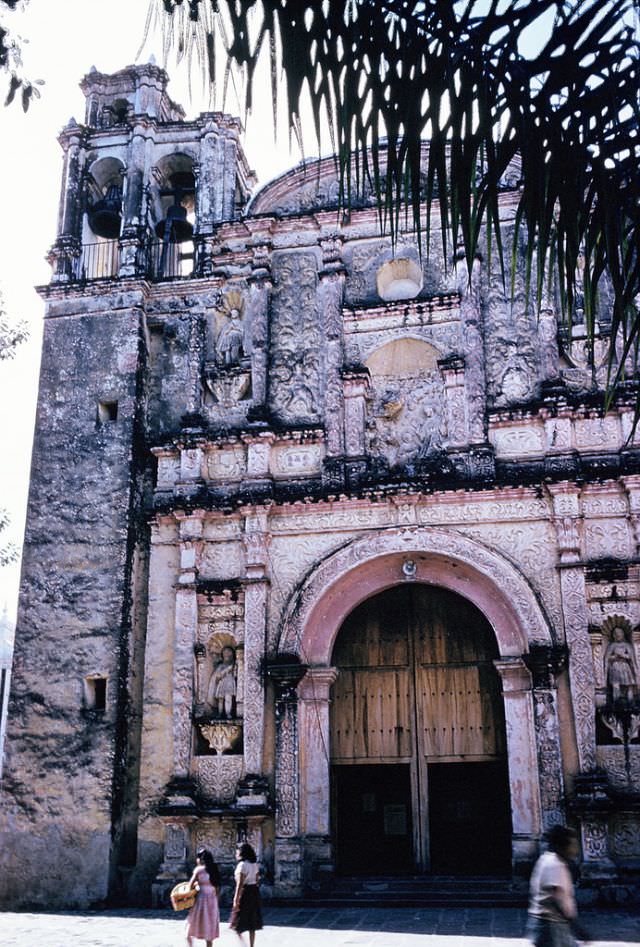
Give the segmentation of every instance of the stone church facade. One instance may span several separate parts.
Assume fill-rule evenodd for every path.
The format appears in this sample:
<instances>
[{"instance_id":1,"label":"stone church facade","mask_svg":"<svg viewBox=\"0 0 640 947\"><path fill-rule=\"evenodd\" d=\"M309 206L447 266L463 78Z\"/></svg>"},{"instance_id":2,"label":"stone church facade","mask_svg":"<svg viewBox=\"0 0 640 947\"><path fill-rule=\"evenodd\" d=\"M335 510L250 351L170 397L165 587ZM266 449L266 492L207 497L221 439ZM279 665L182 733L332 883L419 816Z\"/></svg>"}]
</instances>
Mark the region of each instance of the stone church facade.
<instances>
[{"instance_id":1,"label":"stone church facade","mask_svg":"<svg viewBox=\"0 0 640 947\"><path fill-rule=\"evenodd\" d=\"M582 844L582 885L631 886L640 868L640 444L633 430L637 385L627 382L607 408L603 394L611 316L603 290L593 365L581 323L562 331L552 295L539 312L526 300L520 263L512 299L493 261L445 261L436 231L431 254L420 257L413 235L401 233L395 248L380 232L372 196L338 216L338 181L331 159L306 163L258 190L241 146L239 122L226 114L207 113L190 122L167 94L167 74L148 64L84 78L87 118L63 129L64 173L52 281L40 290L46 306L44 345L0 812L0 888L5 903L85 905L111 899L160 903L204 843L229 874L237 840L249 839L263 862L267 892L289 897L323 889L337 873L526 876L546 828L562 820L577 826ZM518 201L518 168L500 191L501 219L508 242Z\"/></svg>"}]
</instances>

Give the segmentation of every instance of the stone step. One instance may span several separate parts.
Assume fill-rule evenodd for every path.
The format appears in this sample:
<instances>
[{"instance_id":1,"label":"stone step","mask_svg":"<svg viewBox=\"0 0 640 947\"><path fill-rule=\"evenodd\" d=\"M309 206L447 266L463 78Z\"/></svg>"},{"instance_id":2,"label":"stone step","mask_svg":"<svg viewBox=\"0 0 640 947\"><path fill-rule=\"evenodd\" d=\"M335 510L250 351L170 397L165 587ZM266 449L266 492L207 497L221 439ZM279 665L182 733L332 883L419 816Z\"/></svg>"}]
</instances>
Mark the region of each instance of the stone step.
<instances>
[{"instance_id":1,"label":"stone step","mask_svg":"<svg viewBox=\"0 0 640 947\"><path fill-rule=\"evenodd\" d=\"M410 907L418 906L431 907L526 907L526 892L509 878L457 878L426 876L408 876L404 877L354 877L334 878L329 886L305 897L302 903L309 906L340 907L354 906L369 907L381 906Z\"/></svg>"}]
</instances>

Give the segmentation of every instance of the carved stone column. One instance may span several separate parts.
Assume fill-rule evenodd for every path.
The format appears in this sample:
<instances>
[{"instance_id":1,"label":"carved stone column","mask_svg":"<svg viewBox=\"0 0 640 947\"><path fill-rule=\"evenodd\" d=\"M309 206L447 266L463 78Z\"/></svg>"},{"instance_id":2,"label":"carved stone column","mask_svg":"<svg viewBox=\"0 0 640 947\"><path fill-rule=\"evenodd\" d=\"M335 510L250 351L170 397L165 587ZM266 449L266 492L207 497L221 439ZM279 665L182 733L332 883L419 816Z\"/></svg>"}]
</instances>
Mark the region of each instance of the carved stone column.
<instances>
[{"instance_id":1,"label":"carved stone column","mask_svg":"<svg viewBox=\"0 0 640 947\"><path fill-rule=\"evenodd\" d=\"M484 443L486 439L485 422L486 404L485 360L481 295L482 262L477 257L473 262L471 278L467 277L468 269L465 261L458 261L458 267L464 270L464 278L459 284L461 295L460 311L462 336L464 343L466 400L470 442L477 444Z\"/></svg>"},{"instance_id":2,"label":"carved stone column","mask_svg":"<svg viewBox=\"0 0 640 947\"><path fill-rule=\"evenodd\" d=\"M591 644L589 636L589 621L584 570L580 562L582 521L579 488L568 482L548 485L553 504L553 520L556 532L560 565L560 579L566 638L569 651L569 666L570 684L575 722L578 754L580 769L585 772L595 768L595 687Z\"/></svg>"},{"instance_id":3,"label":"carved stone column","mask_svg":"<svg viewBox=\"0 0 640 947\"><path fill-rule=\"evenodd\" d=\"M568 482L548 485L552 498L559 557L561 594L566 638L569 655L569 675L580 772L575 781L596 778L596 683L591 642L589 634L589 618L584 568L581 562L581 509L579 488ZM585 874L595 876L610 873L607 849L607 817L605 813L594 811L582 819L580 825Z\"/></svg>"},{"instance_id":4,"label":"carved stone column","mask_svg":"<svg viewBox=\"0 0 640 947\"><path fill-rule=\"evenodd\" d=\"M546 381L551 381L558 378L559 370L558 324L554 311L548 304L548 299L545 299L539 313L538 326L538 332L541 380Z\"/></svg>"},{"instance_id":5,"label":"carved stone column","mask_svg":"<svg viewBox=\"0 0 640 947\"><path fill-rule=\"evenodd\" d=\"M190 772L192 733L192 713L194 701L194 648L197 638L198 617L196 583L203 540L203 515L200 510L189 516L176 514L179 518L180 552L180 570L176 592L175 625L173 660L173 789L188 784ZM187 805L178 791L179 803L173 798L173 805Z\"/></svg>"},{"instance_id":6,"label":"carved stone column","mask_svg":"<svg viewBox=\"0 0 640 947\"><path fill-rule=\"evenodd\" d=\"M342 309L346 271L341 257L343 240L340 236L336 235L320 240L323 257L323 267L319 274L319 283L318 290L320 310L323 316L325 340L325 414L327 456L329 459L344 456L344 397L341 373L343 366L344 354Z\"/></svg>"},{"instance_id":7,"label":"carved stone column","mask_svg":"<svg viewBox=\"0 0 640 947\"><path fill-rule=\"evenodd\" d=\"M346 456L351 459L359 459L364 458L366 450L365 432L366 424L366 404L369 396L370 378L367 368L362 370L347 370L343 371L345 450Z\"/></svg>"},{"instance_id":8,"label":"carved stone column","mask_svg":"<svg viewBox=\"0 0 640 947\"><path fill-rule=\"evenodd\" d=\"M531 680L531 676L522 658L513 657L493 661L501 677L504 701L512 820L512 861L515 874L520 875L527 873L537 850L537 844L542 828L538 764L537 758Z\"/></svg>"},{"instance_id":9,"label":"carved stone column","mask_svg":"<svg viewBox=\"0 0 640 947\"><path fill-rule=\"evenodd\" d=\"M154 124L146 118L139 116L132 130L127 156L127 169L124 183L122 232L119 240L120 254L119 277L130 277L143 275L146 269L142 251L146 230L146 183L149 177L150 167L149 155L154 133Z\"/></svg>"},{"instance_id":10,"label":"carved stone column","mask_svg":"<svg viewBox=\"0 0 640 947\"><path fill-rule=\"evenodd\" d=\"M195 198L196 208L196 271L199 276L211 276L213 271L213 230L215 218L215 206L214 191L216 175L217 139L217 127L213 114L204 112L199 118L203 124L201 133Z\"/></svg>"},{"instance_id":11,"label":"carved stone column","mask_svg":"<svg viewBox=\"0 0 640 947\"><path fill-rule=\"evenodd\" d=\"M201 415L203 390L202 382L204 365L205 343L205 321L203 316L192 311L190 321L187 360L188 375L186 411L182 418L183 427L201 427L203 423L202 413Z\"/></svg>"},{"instance_id":12,"label":"carved stone column","mask_svg":"<svg viewBox=\"0 0 640 947\"><path fill-rule=\"evenodd\" d=\"M286 665L274 665L269 668L269 674L275 686L276 692L275 714L276 718L276 806L275 885L278 896L293 896L300 893L302 882L302 855L299 837L299 804L298 741L298 713L296 688L307 669L304 665L291 663Z\"/></svg>"},{"instance_id":13,"label":"carved stone column","mask_svg":"<svg viewBox=\"0 0 640 947\"><path fill-rule=\"evenodd\" d=\"M270 267L270 252L271 248L269 244L259 244L253 247L252 273L249 279L250 290L251 336L251 386L252 404L250 410L250 420L264 420L268 412L269 332L269 310L272 285Z\"/></svg>"},{"instance_id":14,"label":"carved stone column","mask_svg":"<svg viewBox=\"0 0 640 947\"><path fill-rule=\"evenodd\" d=\"M48 256L48 261L53 269L52 282L67 282L78 277L81 250L82 194L82 165L84 130L72 119L60 135L59 141L64 151L64 160L58 220L58 236Z\"/></svg>"},{"instance_id":15,"label":"carved stone column","mask_svg":"<svg viewBox=\"0 0 640 947\"><path fill-rule=\"evenodd\" d=\"M524 659L531 673L533 682L534 720L536 731L542 817L544 830L555 824L563 824L565 820L564 805L564 786L560 737L557 710L557 696L556 677L564 667L566 656L565 649L541 645L534 645Z\"/></svg>"},{"instance_id":16,"label":"carved stone column","mask_svg":"<svg viewBox=\"0 0 640 947\"><path fill-rule=\"evenodd\" d=\"M264 693L261 669L265 651L268 586L268 546L269 542L268 523L268 513L262 510L246 515L244 542L246 557L244 669L244 750L245 770L246 774L261 774L263 767L264 718Z\"/></svg>"},{"instance_id":17,"label":"carved stone column","mask_svg":"<svg viewBox=\"0 0 640 947\"><path fill-rule=\"evenodd\" d=\"M313 667L308 670L298 687L299 702L300 804L300 827L302 836L319 836L326 840L330 831L330 778L329 715L330 689L338 674L337 669L330 667Z\"/></svg>"},{"instance_id":18,"label":"carved stone column","mask_svg":"<svg viewBox=\"0 0 640 947\"><path fill-rule=\"evenodd\" d=\"M447 446L451 448L458 448L466 446L469 442L469 424L465 386L465 360L459 356L451 356L438 361L438 366L443 376L445 389L445 408L447 423Z\"/></svg>"}]
</instances>

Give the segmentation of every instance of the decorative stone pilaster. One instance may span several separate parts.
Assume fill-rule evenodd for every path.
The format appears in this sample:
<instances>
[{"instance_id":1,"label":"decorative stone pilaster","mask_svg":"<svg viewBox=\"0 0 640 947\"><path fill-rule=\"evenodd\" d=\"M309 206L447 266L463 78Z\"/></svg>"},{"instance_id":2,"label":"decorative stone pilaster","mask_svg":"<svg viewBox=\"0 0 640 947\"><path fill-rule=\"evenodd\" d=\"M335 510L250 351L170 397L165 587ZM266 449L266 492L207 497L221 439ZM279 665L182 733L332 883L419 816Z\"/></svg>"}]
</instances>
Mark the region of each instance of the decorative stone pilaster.
<instances>
[{"instance_id":1,"label":"decorative stone pilaster","mask_svg":"<svg viewBox=\"0 0 640 947\"><path fill-rule=\"evenodd\" d=\"M85 129L71 119L60 135L58 139L64 151L64 158L61 195L58 224L58 236L80 239L82 203L81 199L83 146L85 133Z\"/></svg>"},{"instance_id":2,"label":"decorative stone pilaster","mask_svg":"<svg viewBox=\"0 0 640 947\"><path fill-rule=\"evenodd\" d=\"M554 824L561 824L565 822L564 805L564 786L560 737L557 709L557 695L556 678L566 664L566 652L564 648L555 648L544 645L534 645L524 659L532 677L533 685L534 719L536 734L542 817L543 826L545 830Z\"/></svg>"},{"instance_id":3,"label":"decorative stone pilaster","mask_svg":"<svg viewBox=\"0 0 640 947\"><path fill-rule=\"evenodd\" d=\"M542 302L542 306L539 312L538 323L538 334L541 380L549 382L557 379L559 375L558 325L555 313L549 305L549 301L546 297Z\"/></svg>"},{"instance_id":4,"label":"decorative stone pilaster","mask_svg":"<svg viewBox=\"0 0 640 947\"><path fill-rule=\"evenodd\" d=\"M130 277L143 275L147 269L143 251L143 243L146 236L147 212L146 199L146 183L150 174L150 156L154 133L154 122L139 115L132 131L127 156L127 168L124 182L122 231L119 242L120 254L119 277Z\"/></svg>"},{"instance_id":5,"label":"decorative stone pilaster","mask_svg":"<svg viewBox=\"0 0 640 947\"><path fill-rule=\"evenodd\" d=\"M269 675L274 684L276 693L275 711L276 721L276 812L276 834L274 879L277 896L293 896L300 893L302 882L302 862L299 838L299 801L298 744L298 712L296 688L307 669L303 664L291 662L283 664L275 662L269 666Z\"/></svg>"},{"instance_id":6,"label":"decorative stone pilaster","mask_svg":"<svg viewBox=\"0 0 640 947\"><path fill-rule=\"evenodd\" d=\"M217 127L214 117L211 113L204 113L199 117L203 124L200 142L198 169L196 184L196 233L195 237L196 251L196 273L200 276L211 276L214 268L213 259L213 230L215 219L215 193L217 146Z\"/></svg>"},{"instance_id":7,"label":"decorative stone pilaster","mask_svg":"<svg viewBox=\"0 0 640 947\"><path fill-rule=\"evenodd\" d=\"M635 545L635 555L640 557L640 475L632 475L621 478L627 495L629 507L629 518Z\"/></svg>"},{"instance_id":8,"label":"decorative stone pilaster","mask_svg":"<svg viewBox=\"0 0 640 947\"><path fill-rule=\"evenodd\" d=\"M536 746L533 703L531 697L531 676L523 660L517 656L493 661L501 678L504 700L512 821L512 858L514 873L519 875L527 872L537 849L537 841L541 835L542 827L538 764Z\"/></svg>"},{"instance_id":9,"label":"decorative stone pilaster","mask_svg":"<svg viewBox=\"0 0 640 947\"><path fill-rule=\"evenodd\" d=\"M451 356L445 359L439 360L438 364L444 380L445 394L445 408L447 424L447 446L454 449L466 446L469 442L469 422L465 389L465 363L464 358L457 356Z\"/></svg>"},{"instance_id":10,"label":"decorative stone pilaster","mask_svg":"<svg viewBox=\"0 0 640 947\"><path fill-rule=\"evenodd\" d=\"M485 357L484 348L483 321L481 306L481 291L482 263L478 257L473 262L470 280L467 276L468 269L465 261L458 261L458 267L465 272L459 285L461 296L460 310L461 336L464 341L466 409L467 413L469 438L471 443L479 444L486 441L485 421L486 407Z\"/></svg>"},{"instance_id":11,"label":"decorative stone pilaster","mask_svg":"<svg viewBox=\"0 0 640 947\"><path fill-rule=\"evenodd\" d=\"M204 450L200 440L190 438L180 446L180 467L179 478L175 486L176 491L183 495L195 496L201 488L204 482Z\"/></svg>"},{"instance_id":12,"label":"decorative stone pilaster","mask_svg":"<svg viewBox=\"0 0 640 947\"><path fill-rule=\"evenodd\" d=\"M58 219L58 236L47 257L48 261L52 267L52 282L57 283L69 282L78 278L80 268L81 246L80 242L82 202L81 198L83 145L85 130L72 118L59 137L59 141L64 151L64 161Z\"/></svg>"},{"instance_id":13,"label":"decorative stone pilaster","mask_svg":"<svg viewBox=\"0 0 640 947\"><path fill-rule=\"evenodd\" d=\"M338 670L332 667L311 667L307 672L298 687L299 705L300 801L300 830L303 835L328 836L330 829L330 794L329 711L331 686L337 678Z\"/></svg>"},{"instance_id":14,"label":"decorative stone pilaster","mask_svg":"<svg viewBox=\"0 0 640 947\"><path fill-rule=\"evenodd\" d=\"M569 675L580 773L574 779L576 787L580 780L588 782L599 778L596 772L596 681L594 670L592 645L589 633L589 617L584 567L581 562L581 509L579 488L568 482L548 485L553 504L553 520L556 530L559 558L561 595L566 639L569 656ZM611 872L607 848L606 815L581 803L577 811L582 814L580 825L585 874L593 876L606 876Z\"/></svg>"},{"instance_id":15,"label":"decorative stone pilaster","mask_svg":"<svg viewBox=\"0 0 640 947\"><path fill-rule=\"evenodd\" d=\"M178 784L188 780L190 771L192 732L192 714L194 702L194 646L197 640L198 614L196 584L199 560L203 542L203 513L199 511L193 515L179 517L180 550L180 570L176 592L175 625L173 663L173 760L174 782Z\"/></svg>"},{"instance_id":16,"label":"decorative stone pilaster","mask_svg":"<svg viewBox=\"0 0 640 947\"><path fill-rule=\"evenodd\" d=\"M343 371L344 413L344 431L345 455L349 458L363 458L366 450L365 430L366 426L366 405L370 390L370 378L368 370L364 369L351 369Z\"/></svg>"},{"instance_id":17,"label":"decorative stone pilaster","mask_svg":"<svg viewBox=\"0 0 640 947\"><path fill-rule=\"evenodd\" d=\"M270 244L263 243L253 246L252 273L249 279L249 304L251 320L251 384L252 404L250 410L250 419L261 420L266 419L268 402L269 311L272 285L270 267Z\"/></svg>"},{"instance_id":18,"label":"decorative stone pilaster","mask_svg":"<svg viewBox=\"0 0 640 947\"><path fill-rule=\"evenodd\" d=\"M582 772L591 771L595 766L595 684L591 644L589 636L589 620L584 569L580 563L581 547L581 512L579 490L572 483L549 484L553 505L553 521L555 526L560 564L560 580L566 639L569 652L569 671L571 692L574 712L579 763Z\"/></svg>"},{"instance_id":19,"label":"decorative stone pilaster","mask_svg":"<svg viewBox=\"0 0 640 947\"><path fill-rule=\"evenodd\" d=\"M269 543L268 522L268 512L260 511L246 515L244 541L246 560L244 665L244 748L245 770L247 774L261 774L263 767L264 718L264 691L261 671L265 651L268 585L268 547Z\"/></svg>"},{"instance_id":20,"label":"decorative stone pilaster","mask_svg":"<svg viewBox=\"0 0 640 947\"><path fill-rule=\"evenodd\" d=\"M187 878L189 874L188 862L189 828L190 819L168 818L164 817L164 857L152 886L152 907L157 908L167 908L168 894L175 884Z\"/></svg>"},{"instance_id":21,"label":"decorative stone pilaster","mask_svg":"<svg viewBox=\"0 0 640 947\"><path fill-rule=\"evenodd\" d=\"M344 395L341 375L344 359L344 351L342 309L346 271L341 257L343 240L340 236L335 235L320 240L323 257L323 266L319 274L318 296L320 310L323 316L325 340L325 413L327 458L341 457L344 453Z\"/></svg>"},{"instance_id":22,"label":"decorative stone pilaster","mask_svg":"<svg viewBox=\"0 0 640 947\"><path fill-rule=\"evenodd\" d=\"M201 427L203 422L201 413L203 390L202 380L203 376L205 348L205 321L203 316L192 311L189 328L189 336L187 358L187 368L188 372L186 412L182 419L183 426L192 427Z\"/></svg>"}]
</instances>

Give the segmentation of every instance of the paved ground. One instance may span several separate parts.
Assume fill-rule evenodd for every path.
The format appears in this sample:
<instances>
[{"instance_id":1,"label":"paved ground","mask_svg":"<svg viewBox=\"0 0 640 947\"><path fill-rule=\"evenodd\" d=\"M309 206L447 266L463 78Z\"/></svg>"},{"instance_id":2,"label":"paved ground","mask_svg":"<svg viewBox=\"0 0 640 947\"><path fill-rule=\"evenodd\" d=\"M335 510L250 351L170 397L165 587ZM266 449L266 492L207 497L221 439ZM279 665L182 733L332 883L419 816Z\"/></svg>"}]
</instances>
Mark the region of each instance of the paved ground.
<instances>
[{"instance_id":1,"label":"paved ground","mask_svg":"<svg viewBox=\"0 0 640 947\"><path fill-rule=\"evenodd\" d=\"M349 909L269 908L265 910L265 929L256 936L256 947L391 947L524 947L522 936L525 914L519 909L419 909L407 908ZM0 946L5 947L184 947L184 915L154 911L106 911L98 913L0 913ZM612 911L597 913L591 911L582 913L582 919L599 947L609 944L621 947L640 944L640 915L634 912ZM237 938L223 922L220 939L214 947L239 947Z\"/></svg>"}]
</instances>

